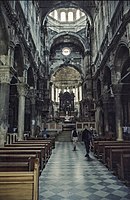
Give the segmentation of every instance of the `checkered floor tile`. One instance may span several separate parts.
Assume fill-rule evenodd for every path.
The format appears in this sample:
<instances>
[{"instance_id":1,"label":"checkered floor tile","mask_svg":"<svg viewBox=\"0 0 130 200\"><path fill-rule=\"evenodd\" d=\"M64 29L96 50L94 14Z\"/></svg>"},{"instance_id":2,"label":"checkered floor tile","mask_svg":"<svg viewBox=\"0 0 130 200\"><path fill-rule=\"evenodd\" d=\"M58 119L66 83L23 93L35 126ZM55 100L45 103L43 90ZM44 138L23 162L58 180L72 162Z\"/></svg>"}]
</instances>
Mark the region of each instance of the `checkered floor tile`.
<instances>
[{"instance_id":1,"label":"checkered floor tile","mask_svg":"<svg viewBox=\"0 0 130 200\"><path fill-rule=\"evenodd\" d=\"M73 146L71 142L56 142L56 148L54 149L50 159L42 173L40 177L39 186L39 200L97 200L126 200L130 199L130 189L117 179L110 171L91 154L90 155L92 159L88 160L84 157L85 153L85 149L83 143L78 143L76 151L73 151Z\"/></svg>"}]
</instances>

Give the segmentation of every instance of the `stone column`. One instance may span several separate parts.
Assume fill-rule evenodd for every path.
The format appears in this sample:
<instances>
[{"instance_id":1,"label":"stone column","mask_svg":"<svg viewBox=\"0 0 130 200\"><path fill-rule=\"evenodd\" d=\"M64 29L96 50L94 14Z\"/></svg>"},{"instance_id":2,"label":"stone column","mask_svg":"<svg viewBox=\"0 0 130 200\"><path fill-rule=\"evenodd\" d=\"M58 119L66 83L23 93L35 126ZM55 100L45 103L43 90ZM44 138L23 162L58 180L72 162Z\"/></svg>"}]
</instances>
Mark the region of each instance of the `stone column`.
<instances>
[{"instance_id":1,"label":"stone column","mask_svg":"<svg viewBox=\"0 0 130 200\"><path fill-rule=\"evenodd\" d=\"M115 100L116 112L116 127L117 141L123 141L122 125L122 107L120 94L121 92L121 86L119 85L115 85L113 88Z\"/></svg>"},{"instance_id":2,"label":"stone column","mask_svg":"<svg viewBox=\"0 0 130 200\"><path fill-rule=\"evenodd\" d=\"M105 134L108 133L109 129L108 120L108 101L107 97L106 100L104 96L103 103L104 117L104 125L105 127L104 128Z\"/></svg>"},{"instance_id":3,"label":"stone column","mask_svg":"<svg viewBox=\"0 0 130 200\"><path fill-rule=\"evenodd\" d=\"M36 104L35 99L35 91L33 87L31 90L30 88L31 98L31 135L34 136L35 136L35 129L36 121L35 116L36 118L35 113L35 102Z\"/></svg>"},{"instance_id":4,"label":"stone column","mask_svg":"<svg viewBox=\"0 0 130 200\"><path fill-rule=\"evenodd\" d=\"M129 53L130 56L130 24L129 22L126 26L127 39L128 43Z\"/></svg>"},{"instance_id":5,"label":"stone column","mask_svg":"<svg viewBox=\"0 0 130 200\"><path fill-rule=\"evenodd\" d=\"M83 61L84 71L84 75L86 75L89 68L90 62L90 54L89 56L88 52L85 52L84 60Z\"/></svg>"},{"instance_id":6,"label":"stone column","mask_svg":"<svg viewBox=\"0 0 130 200\"><path fill-rule=\"evenodd\" d=\"M51 100L54 101L54 85L52 85L52 89Z\"/></svg>"},{"instance_id":7,"label":"stone column","mask_svg":"<svg viewBox=\"0 0 130 200\"><path fill-rule=\"evenodd\" d=\"M10 75L10 68L5 66L0 66L0 146L4 146L4 144L6 140L6 136L8 128L8 121L9 105L9 91Z\"/></svg>"},{"instance_id":8,"label":"stone column","mask_svg":"<svg viewBox=\"0 0 130 200\"><path fill-rule=\"evenodd\" d=\"M17 86L19 97L19 101L18 116L18 140L23 140L24 138L24 124L25 108L25 97L27 93L27 85L24 83L19 83Z\"/></svg>"},{"instance_id":9,"label":"stone column","mask_svg":"<svg viewBox=\"0 0 130 200\"><path fill-rule=\"evenodd\" d=\"M80 86L79 88L79 92L80 100L79 98L80 102L82 99L82 86Z\"/></svg>"},{"instance_id":10,"label":"stone column","mask_svg":"<svg viewBox=\"0 0 130 200\"><path fill-rule=\"evenodd\" d=\"M75 101L78 102L78 89L75 85Z\"/></svg>"},{"instance_id":11,"label":"stone column","mask_svg":"<svg viewBox=\"0 0 130 200\"><path fill-rule=\"evenodd\" d=\"M56 102L56 88L54 84L54 102Z\"/></svg>"}]
</instances>

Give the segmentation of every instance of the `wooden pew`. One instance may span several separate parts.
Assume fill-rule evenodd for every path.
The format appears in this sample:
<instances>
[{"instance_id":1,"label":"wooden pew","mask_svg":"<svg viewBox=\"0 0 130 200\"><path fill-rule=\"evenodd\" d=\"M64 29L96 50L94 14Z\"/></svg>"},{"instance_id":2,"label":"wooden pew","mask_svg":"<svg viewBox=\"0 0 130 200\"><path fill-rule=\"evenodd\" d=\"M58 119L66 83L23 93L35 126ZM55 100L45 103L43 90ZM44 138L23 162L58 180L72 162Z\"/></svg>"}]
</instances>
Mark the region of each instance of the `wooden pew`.
<instances>
[{"instance_id":1,"label":"wooden pew","mask_svg":"<svg viewBox=\"0 0 130 200\"><path fill-rule=\"evenodd\" d=\"M49 158L49 152L48 148L46 144L35 144L21 143L15 143L11 144L7 145L9 144L5 144L4 148L5 146L7 149L7 147L11 148L11 147L15 149L15 147L18 148L16 147L23 149L21 148L35 149L40 149L41 147L42 151L43 159L44 164L46 164Z\"/></svg>"},{"instance_id":2,"label":"wooden pew","mask_svg":"<svg viewBox=\"0 0 130 200\"><path fill-rule=\"evenodd\" d=\"M33 171L31 170L35 167L29 162L12 162L6 161L8 162L0 162L0 172L6 172L11 171L9 172L20 171Z\"/></svg>"},{"instance_id":3,"label":"wooden pew","mask_svg":"<svg viewBox=\"0 0 130 200\"><path fill-rule=\"evenodd\" d=\"M121 156L120 164L119 162L117 166L118 170L118 178L124 181L128 184L130 184L130 153L124 153L126 154L122 153Z\"/></svg>"},{"instance_id":4,"label":"wooden pew","mask_svg":"<svg viewBox=\"0 0 130 200\"><path fill-rule=\"evenodd\" d=\"M31 138L31 137L26 140L28 141L49 141L51 144L53 150L55 147L55 138L53 137L46 139L41 138L43 137Z\"/></svg>"},{"instance_id":5,"label":"wooden pew","mask_svg":"<svg viewBox=\"0 0 130 200\"><path fill-rule=\"evenodd\" d=\"M40 174L45 166L44 165L44 164L42 156L42 153L40 149L25 149L27 148L20 149L12 148L14 149L9 148L11 149L7 148L9 149L5 149L6 147L2 148L0 148L0 155L3 154L12 154L16 155L25 154L31 154L29 155L33 154L34 156L34 153L37 157L38 159L39 157L39 162L40 164L39 166Z\"/></svg>"},{"instance_id":6,"label":"wooden pew","mask_svg":"<svg viewBox=\"0 0 130 200\"><path fill-rule=\"evenodd\" d=\"M20 171L22 172L0 172L0 200L38 200L39 198L39 160L37 157L35 160L34 169L33 171L26 172Z\"/></svg>"},{"instance_id":7,"label":"wooden pew","mask_svg":"<svg viewBox=\"0 0 130 200\"><path fill-rule=\"evenodd\" d=\"M110 158L112 152L110 152L114 149L130 149L130 145L123 145L125 144L121 145L122 144L118 145L112 145L104 146L103 150L102 161L102 162L108 166L108 162Z\"/></svg>"},{"instance_id":8,"label":"wooden pew","mask_svg":"<svg viewBox=\"0 0 130 200\"><path fill-rule=\"evenodd\" d=\"M46 164L46 158L45 147L38 146L40 147L36 146L33 147L29 146L31 147L26 146L25 148L24 146L22 147L17 146L19 147L11 147L9 144L9 147L4 147L2 148L1 146L0 150L13 150L11 151L16 150L14 151L25 150L23 151L27 153L28 151L32 151L34 155L34 153L35 153L39 159L40 161L40 173L42 171Z\"/></svg>"},{"instance_id":9,"label":"wooden pew","mask_svg":"<svg viewBox=\"0 0 130 200\"><path fill-rule=\"evenodd\" d=\"M35 153L34 155L24 154L17 155L11 154L0 154L0 171L11 171L11 167L12 167L12 171L21 171L21 168L22 170L22 171L32 171L34 168L34 164L36 157ZM22 169L22 166L24 168Z\"/></svg>"},{"instance_id":10,"label":"wooden pew","mask_svg":"<svg viewBox=\"0 0 130 200\"><path fill-rule=\"evenodd\" d=\"M105 145L106 146L115 146L126 145L130 145L130 141L98 141L97 145L96 154L97 158L102 160L102 157Z\"/></svg>"},{"instance_id":11,"label":"wooden pew","mask_svg":"<svg viewBox=\"0 0 130 200\"><path fill-rule=\"evenodd\" d=\"M31 147L41 147L39 146L44 147L45 147L45 162L47 162L50 157L52 153L52 148L49 142L29 142L25 141L27 142L23 141L19 141L21 142L16 142L10 145L6 144L5 143L5 147L10 147L8 146L15 147L21 147L19 146L23 147L22 146L28 147L26 146Z\"/></svg>"},{"instance_id":12,"label":"wooden pew","mask_svg":"<svg viewBox=\"0 0 130 200\"><path fill-rule=\"evenodd\" d=\"M52 142L49 140L21 140L23 141L18 141L13 144L18 143L25 143L30 144L28 143L33 144L47 144L52 152Z\"/></svg>"},{"instance_id":13,"label":"wooden pew","mask_svg":"<svg viewBox=\"0 0 130 200\"><path fill-rule=\"evenodd\" d=\"M108 159L107 157L108 163L107 165L110 170L113 170L117 175L117 164L121 162L121 154L130 153L130 148L124 148L120 147L122 148L116 148L112 149L111 147L110 151Z\"/></svg>"},{"instance_id":14,"label":"wooden pew","mask_svg":"<svg viewBox=\"0 0 130 200\"><path fill-rule=\"evenodd\" d=\"M43 140L45 141L41 140L36 141L38 140L23 140L25 141L20 141L13 143L16 144L22 144L20 145L25 144L27 144L31 146L35 146L40 145L46 146L46 148L48 159L49 159L52 153L52 145L50 141Z\"/></svg>"},{"instance_id":15,"label":"wooden pew","mask_svg":"<svg viewBox=\"0 0 130 200\"><path fill-rule=\"evenodd\" d=\"M16 161L20 162L24 161L22 162L28 162L26 161L31 160L32 163L34 163L36 156L37 158L36 154L15 154L17 155L13 154L0 154L0 162L5 162L3 161L8 162L6 161L14 162L18 162Z\"/></svg>"}]
</instances>

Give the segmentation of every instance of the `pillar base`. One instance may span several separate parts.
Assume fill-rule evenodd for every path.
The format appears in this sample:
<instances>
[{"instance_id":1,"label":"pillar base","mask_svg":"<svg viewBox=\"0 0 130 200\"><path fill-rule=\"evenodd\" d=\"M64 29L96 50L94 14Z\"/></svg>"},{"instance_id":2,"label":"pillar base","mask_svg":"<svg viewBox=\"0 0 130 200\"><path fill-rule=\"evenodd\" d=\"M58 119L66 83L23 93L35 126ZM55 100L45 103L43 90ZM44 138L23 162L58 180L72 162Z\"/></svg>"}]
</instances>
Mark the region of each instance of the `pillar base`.
<instances>
[{"instance_id":1,"label":"pillar base","mask_svg":"<svg viewBox=\"0 0 130 200\"><path fill-rule=\"evenodd\" d=\"M119 142L124 140L122 139L124 138L117 138L117 142L118 140Z\"/></svg>"},{"instance_id":2,"label":"pillar base","mask_svg":"<svg viewBox=\"0 0 130 200\"><path fill-rule=\"evenodd\" d=\"M4 134L0 133L0 147L4 147L5 142L5 138Z\"/></svg>"}]
</instances>

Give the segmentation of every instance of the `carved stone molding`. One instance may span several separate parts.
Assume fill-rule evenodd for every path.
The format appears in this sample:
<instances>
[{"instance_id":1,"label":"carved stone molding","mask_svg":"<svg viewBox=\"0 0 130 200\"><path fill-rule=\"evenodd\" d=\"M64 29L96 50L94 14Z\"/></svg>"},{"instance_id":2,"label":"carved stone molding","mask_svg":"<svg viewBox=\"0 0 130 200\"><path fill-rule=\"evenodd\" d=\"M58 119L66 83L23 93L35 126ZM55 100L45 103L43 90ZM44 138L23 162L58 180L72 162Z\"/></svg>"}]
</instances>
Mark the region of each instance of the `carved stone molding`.
<instances>
[{"instance_id":1,"label":"carved stone molding","mask_svg":"<svg viewBox=\"0 0 130 200\"><path fill-rule=\"evenodd\" d=\"M17 91L18 89L19 96L26 96L28 92L28 88L26 84L24 83L19 83L17 86Z\"/></svg>"}]
</instances>

